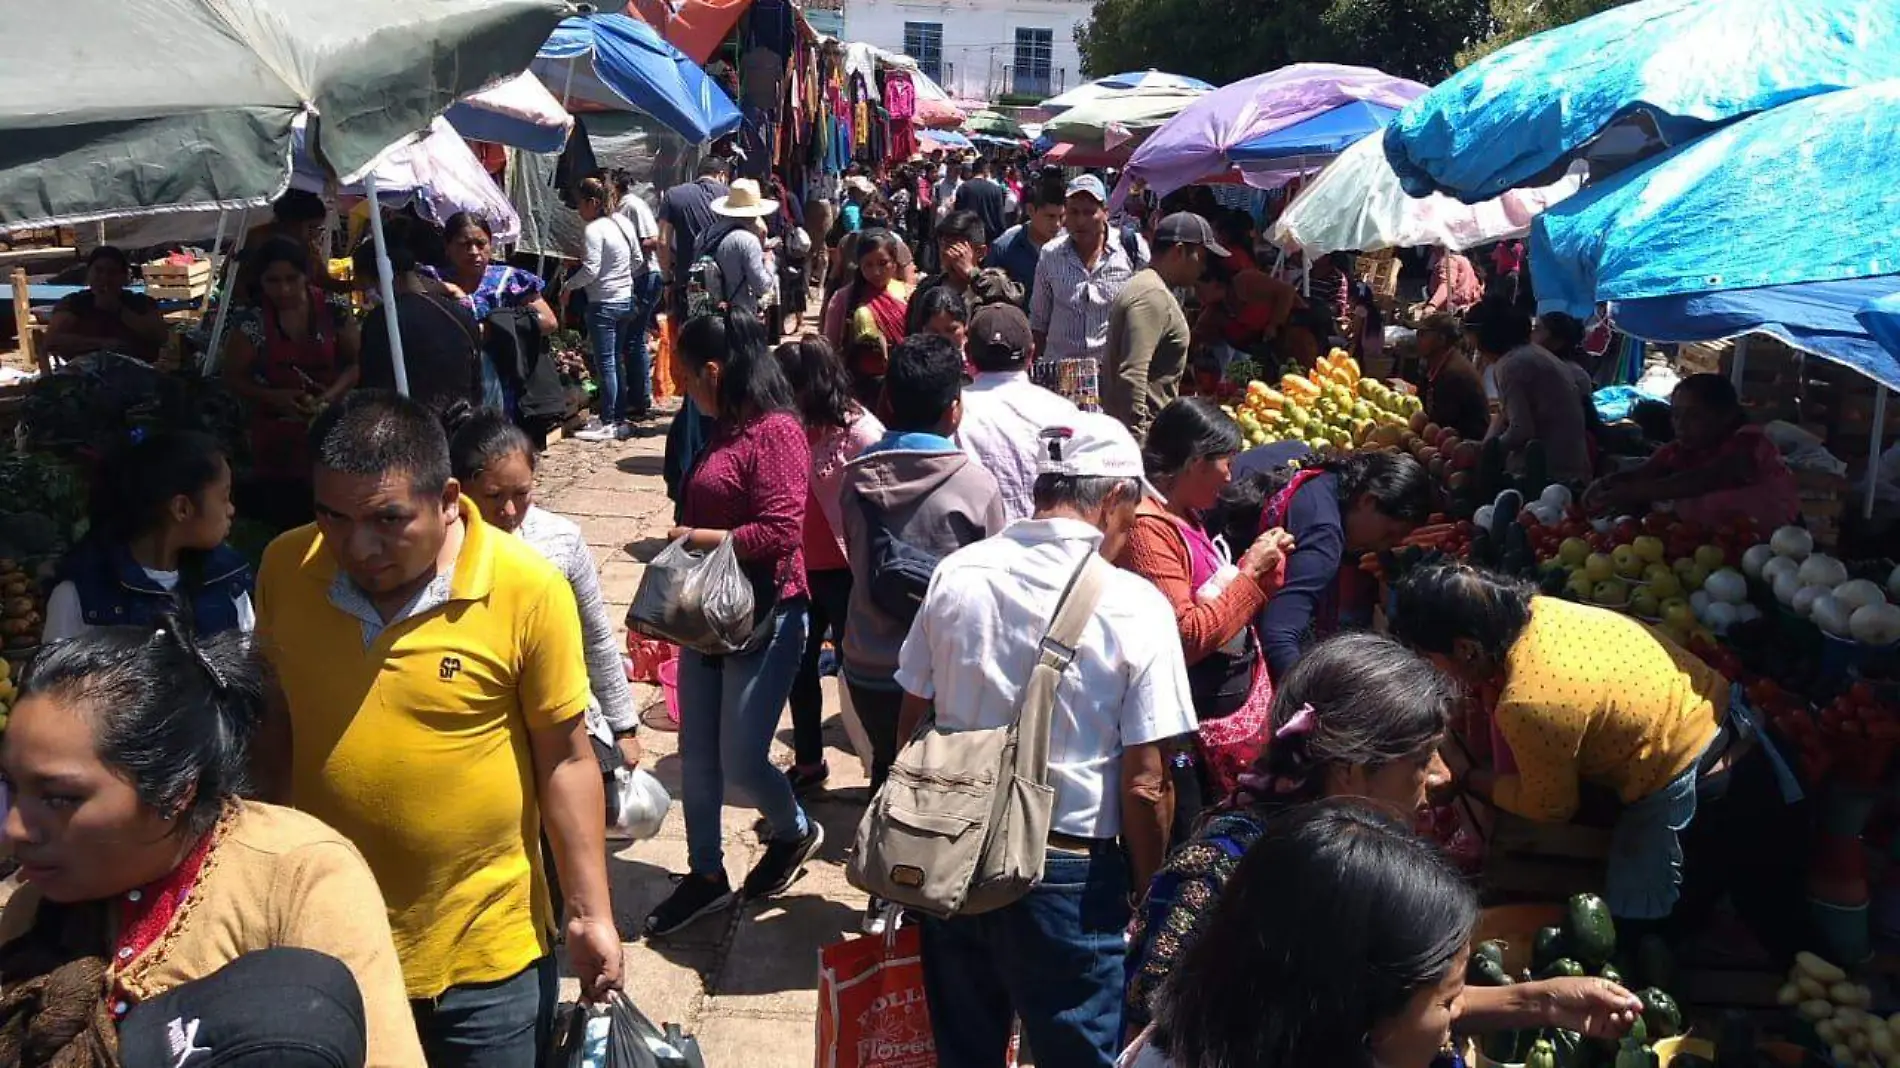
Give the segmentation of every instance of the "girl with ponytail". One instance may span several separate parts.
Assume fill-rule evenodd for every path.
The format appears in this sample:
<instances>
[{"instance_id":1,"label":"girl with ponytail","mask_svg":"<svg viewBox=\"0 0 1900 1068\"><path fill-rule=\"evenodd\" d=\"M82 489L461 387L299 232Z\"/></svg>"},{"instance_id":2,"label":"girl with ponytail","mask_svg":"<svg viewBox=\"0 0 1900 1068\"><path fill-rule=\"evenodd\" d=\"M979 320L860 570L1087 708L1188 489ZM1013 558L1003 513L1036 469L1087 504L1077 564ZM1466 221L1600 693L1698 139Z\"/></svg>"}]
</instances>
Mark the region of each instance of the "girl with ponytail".
<instances>
[{"instance_id":1,"label":"girl with ponytail","mask_svg":"<svg viewBox=\"0 0 1900 1068\"><path fill-rule=\"evenodd\" d=\"M0 912L0 1065L59 1065L63 1068L111 1068L119 1063L117 1027L132 1005L211 974L245 952L294 945L326 954L347 965L361 989L368 1028L368 1065L421 1065L422 1058L380 892L363 859L344 837L308 815L251 800L250 750L266 710L260 662L248 636L232 632L202 639L168 616L156 628L101 628L46 648L28 670L0 746L0 768L9 804L3 832L25 883Z\"/></svg>"}]
</instances>

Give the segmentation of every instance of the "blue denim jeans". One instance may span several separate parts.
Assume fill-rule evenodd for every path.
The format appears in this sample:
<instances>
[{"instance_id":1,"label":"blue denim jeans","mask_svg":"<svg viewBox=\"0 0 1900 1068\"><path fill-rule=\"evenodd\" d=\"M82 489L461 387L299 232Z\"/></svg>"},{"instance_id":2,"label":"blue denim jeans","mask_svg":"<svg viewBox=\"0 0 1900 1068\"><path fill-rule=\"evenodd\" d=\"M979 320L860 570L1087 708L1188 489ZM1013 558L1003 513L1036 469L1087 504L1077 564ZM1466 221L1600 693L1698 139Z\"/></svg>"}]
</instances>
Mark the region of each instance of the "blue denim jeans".
<instances>
[{"instance_id":1,"label":"blue denim jeans","mask_svg":"<svg viewBox=\"0 0 1900 1068\"><path fill-rule=\"evenodd\" d=\"M1101 843L1087 854L1050 850L1043 881L1018 902L984 914L940 920L926 917L922 923L922 965L940 1068L1003 1068L1013 1016L1021 1019L1025 1038L1038 1063L1073 1068L1112 1068L1118 1053L1126 930L1130 919L1128 866L1115 843Z\"/></svg>"},{"instance_id":2,"label":"blue denim jeans","mask_svg":"<svg viewBox=\"0 0 1900 1068\"><path fill-rule=\"evenodd\" d=\"M662 274L656 270L649 270L634 279L630 312L619 325L621 351L625 362L620 394L623 414L627 412L647 412L651 407L652 368L649 354L648 335L664 288Z\"/></svg>"},{"instance_id":3,"label":"blue denim jeans","mask_svg":"<svg viewBox=\"0 0 1900 1068\"><path fill-rule=\"evenodd\" d=\"M622 414L621 370L620 363L622 322L629 314L633 305L629 302L590 302L587 312L587 323L594 371L599 383L598 415L603 424L611 425L619 421Z\"/></svg>"},{"instance_id":4,"label":"blue denim jeans","mask_svg":"<svg viewBox=\"0 0 1900 1068\"><path fill-rule=\"evenodd\" d=\"M556 959L549 954L514 976L494 983L454 986L432 999L412 999L411 1007L427 1063L433 1068L521 1068L538 1064L549 1048L558 993L558 971Z\"/></svg>"},{"instance_id":5,"label":"blue denim jeans","mask_svg":"<svg viewBox=\"0 0 1900 1068\"><path fill-rule=\"evenodd\" d=\"M678 671L680 710L679 747L683 777L682 788L690 871L708 877L723 874L721 813L728 785L736 789L764 815L775 841L802 837L810 825L785 776L770 760L770 747L801 659L807 629L807 607L803 598L781 602L763 625L773 629L760 648L744 655L707 656L688 649L681 652Z\"/></svg>"}]
</instances>

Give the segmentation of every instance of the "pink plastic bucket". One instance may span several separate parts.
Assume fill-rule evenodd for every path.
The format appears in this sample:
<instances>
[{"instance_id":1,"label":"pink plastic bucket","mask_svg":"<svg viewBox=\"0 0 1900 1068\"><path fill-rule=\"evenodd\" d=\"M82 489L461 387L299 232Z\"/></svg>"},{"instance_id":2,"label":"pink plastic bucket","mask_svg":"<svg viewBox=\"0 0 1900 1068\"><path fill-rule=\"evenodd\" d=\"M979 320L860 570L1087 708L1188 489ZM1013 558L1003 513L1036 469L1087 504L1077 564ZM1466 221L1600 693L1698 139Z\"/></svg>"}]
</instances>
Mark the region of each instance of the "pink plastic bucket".
<instances>
[{"instance_id":1,"label":"pink plastic bucket","mask_svg":"<svg viewBox=\"0 0 1900 1068\"><path fill-rule=\"evenodd\" d=\"M678 675L679 659L675 657L658 663L655 670L664 694L668 718L676 727L680 720L678 685Z\"/></svg>"}]
</instances>

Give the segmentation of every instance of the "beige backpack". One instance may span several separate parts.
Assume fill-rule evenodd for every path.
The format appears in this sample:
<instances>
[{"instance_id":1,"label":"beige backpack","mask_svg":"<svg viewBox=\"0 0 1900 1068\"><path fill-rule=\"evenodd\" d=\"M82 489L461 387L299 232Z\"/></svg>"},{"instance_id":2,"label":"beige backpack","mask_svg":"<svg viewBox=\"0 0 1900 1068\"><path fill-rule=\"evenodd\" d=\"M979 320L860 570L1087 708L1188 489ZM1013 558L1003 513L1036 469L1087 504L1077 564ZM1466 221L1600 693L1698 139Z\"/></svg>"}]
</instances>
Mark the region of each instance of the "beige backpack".
<instances>
[{"instance_id":1,"label":"beige backpack","mask_svg":"<svg viewBox=\"0 0 1900 1068\"><path fill-rule=\"evenodd\" d=\"M1099 604L1112 565L1090 551L1060 598L1031 676L1018 696L1015 721L1004 727L949 731L928 720L899 752L888 779L862 818L846 872L852 884L882 899L940 917L976 914L1000 908L1022 898L1042 877L1055 796L1047 777L1052 714L1059 680L1073 661L1083 630Z\"/></svg>"}]
</instances>

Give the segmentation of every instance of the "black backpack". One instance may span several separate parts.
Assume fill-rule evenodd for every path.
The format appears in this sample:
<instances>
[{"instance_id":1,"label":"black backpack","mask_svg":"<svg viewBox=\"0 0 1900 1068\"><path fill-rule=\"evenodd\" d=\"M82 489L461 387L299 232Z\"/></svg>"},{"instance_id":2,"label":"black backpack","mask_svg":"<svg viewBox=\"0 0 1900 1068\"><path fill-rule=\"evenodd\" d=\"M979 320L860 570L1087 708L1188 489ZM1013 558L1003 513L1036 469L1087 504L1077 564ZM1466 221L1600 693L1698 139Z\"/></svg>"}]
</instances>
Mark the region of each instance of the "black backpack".
<instances>
[{"instance_id":1,"label":"black backpack","mask_svg":"<svg viewBox=\"0 0 1900 1068\"><path fill-rule=\"evenodd\" d=\"M861 497L860 503L865 525L869 563L865 578L872 604L895 620L908 624L915 619L942 556L916 545L893 533L886 524L881 509ZM985 532L973 528L965 516L953 515L947 520L959 545L966 545L982 538Z\"/></svg>"}]
</instances>

